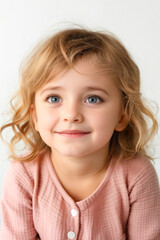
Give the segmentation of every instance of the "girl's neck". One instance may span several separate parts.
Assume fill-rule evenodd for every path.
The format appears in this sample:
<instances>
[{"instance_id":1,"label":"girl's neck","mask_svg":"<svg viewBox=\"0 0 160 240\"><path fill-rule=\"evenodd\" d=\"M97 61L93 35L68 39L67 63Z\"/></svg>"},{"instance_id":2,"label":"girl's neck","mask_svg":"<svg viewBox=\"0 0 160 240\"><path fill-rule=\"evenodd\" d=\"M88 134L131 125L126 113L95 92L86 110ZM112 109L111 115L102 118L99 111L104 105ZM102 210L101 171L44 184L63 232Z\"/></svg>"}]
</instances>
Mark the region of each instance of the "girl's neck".
<instances>
[{"instance_id":1,"label":"girl's neck","mask_svg":"<svg viewBox=\"0 0 160 240\"><path fill-rule=\"evenodd\" d=\"M52 162L57 175L62 185L68 194L76 201L80 201L86 198L92 194L97 188L101 182L106 172L107 166L108 168L109 161L107 161L108 152L105 147L105 149L101 151L101 155L99 151L89 156L82 157L76 158L71 157L63 156L58 152L54 151L52 151L51 156Z\"/></svg>"},{"instance_id":2,"label":"girl's neck","mask_svg":"<svg viewBox=\"0 0 160 240\"><path fill-rule=\"evenodd\" d=\"M108 165L108 148L107 150L106 147L100 151L94 152L94 154L86 155L88 156L78 157L73 157L61 155L59 152L55 151L56 150L51 151L51 157L52 163L56 172L58 176L61 175L71 178L75 179L97 175L98 175L106 169Z\"/></svg>"}]
</instances>

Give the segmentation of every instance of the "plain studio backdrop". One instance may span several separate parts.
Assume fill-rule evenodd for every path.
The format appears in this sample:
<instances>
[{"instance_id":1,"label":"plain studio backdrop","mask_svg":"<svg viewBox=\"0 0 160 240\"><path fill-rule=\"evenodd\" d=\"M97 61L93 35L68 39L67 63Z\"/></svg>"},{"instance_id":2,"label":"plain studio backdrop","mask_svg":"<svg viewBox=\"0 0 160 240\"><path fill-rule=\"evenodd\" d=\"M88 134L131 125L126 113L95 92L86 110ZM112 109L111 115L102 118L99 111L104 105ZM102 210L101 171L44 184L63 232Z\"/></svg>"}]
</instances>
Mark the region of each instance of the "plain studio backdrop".
<instances>
[{"instance_id":1,"label":"plain studio backdrop","mask_svg":"<svg viewBox=\"0 0 160 240\"><path fill-rule=\"evenodd\" d=\"M155 101L160 107L160 13L160 1L158 0L107 0L26 0L0 0L0 63L0 125L7 119L5 113L9 108L9 100L16 90L18 86L19 76L19 67L22 60L39 40L45 36L67 27L75 27L76 24L95 30L106 30L114 33L124 44L139 67L141 74L141 91L144 97L146 97L151 101ZM7 147L0 141L0 197L1 197L3 181L7 168L9 164ZM154 154L155 158L155 168L160 180L160 146L159 142L160 138L157 134L154 144L156 150ZM159 121L160 114L158 112L157 117Z\"/></svg>"}]
</instances>

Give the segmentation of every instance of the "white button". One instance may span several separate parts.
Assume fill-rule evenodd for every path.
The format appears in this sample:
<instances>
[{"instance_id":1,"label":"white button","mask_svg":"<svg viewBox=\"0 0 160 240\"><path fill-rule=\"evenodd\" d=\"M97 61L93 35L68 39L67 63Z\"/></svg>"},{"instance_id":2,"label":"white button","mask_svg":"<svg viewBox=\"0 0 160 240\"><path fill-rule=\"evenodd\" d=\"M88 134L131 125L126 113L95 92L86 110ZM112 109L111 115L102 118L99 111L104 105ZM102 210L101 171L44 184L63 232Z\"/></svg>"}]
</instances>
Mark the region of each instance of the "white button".
<instances>
[{"instance_id":1,"label":"white button","mask_svg":"<svg viewBox=\"0 0 160 240\"><path fill-rule=\"evenodd\" d=\"M74 239L76 235L75 234L73 231L69 231L71 232L68 232L67 237L70 239Z\"/></svg>"},{"instance_id":2,"label":"white button","mask_svg":"<svg viewBox=\"0 0 160 240\"><path fill-rule=\"evenodd\" d=\"M77 215L77 211L74 209L71 210L71 215L74 217L78 216Z\"/></svg>"}]
</instances>

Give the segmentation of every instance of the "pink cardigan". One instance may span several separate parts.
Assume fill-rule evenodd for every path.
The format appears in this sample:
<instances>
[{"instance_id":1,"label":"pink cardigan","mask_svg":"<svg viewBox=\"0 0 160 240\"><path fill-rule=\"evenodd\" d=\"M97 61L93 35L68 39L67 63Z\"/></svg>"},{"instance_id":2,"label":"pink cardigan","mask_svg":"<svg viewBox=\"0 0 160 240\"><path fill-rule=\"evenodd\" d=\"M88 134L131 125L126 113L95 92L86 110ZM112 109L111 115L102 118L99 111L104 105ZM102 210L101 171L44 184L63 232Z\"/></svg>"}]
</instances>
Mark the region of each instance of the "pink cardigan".
<instances>
[{"instance_id":1,"label":"pink cardigan","mask_svg":"<svg viewBox=\"0 0 160 240\"><path fill-rule=\"evenodd\" d=\"M76 202L66 193L58 179L52 165L49 153L39 155L34 161L26 163L12 162L9 168L5 179L3 195L1 201L1 207L2 219L0 235L0 240L33 240L37 239L46 240L66 240L68 239L79 240L160 240L160 194L158 180L154 167L147 159L140 158L124 161L116 161L112 159L105 176L103 180L95 192L85 200Z\"/></svg>"}]
</instances>

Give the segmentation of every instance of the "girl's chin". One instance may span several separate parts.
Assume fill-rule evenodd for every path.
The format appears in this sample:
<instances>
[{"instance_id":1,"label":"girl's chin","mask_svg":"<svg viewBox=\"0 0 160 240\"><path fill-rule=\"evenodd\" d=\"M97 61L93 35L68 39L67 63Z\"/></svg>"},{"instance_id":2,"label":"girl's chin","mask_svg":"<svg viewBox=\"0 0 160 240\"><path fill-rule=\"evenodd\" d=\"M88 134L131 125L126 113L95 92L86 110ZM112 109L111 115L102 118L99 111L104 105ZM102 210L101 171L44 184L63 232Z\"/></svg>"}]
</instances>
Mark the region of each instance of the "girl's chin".
<instances>
[{"instance_id":1,"label":"girl's chin","mask_svg":"<svg viewBox=\"0 0 160 240\"><path fill-rule=\"evenodd\" d=\"M66 157L79 158L84 157L92 153L89 152L87 151L73 151L73 148L72 151L61 151L63 150L59 151L54 149L52 149L53 155L55 152L59 154L57 155L60 155L64 157Z\"/></svg>"}]
</instances>

